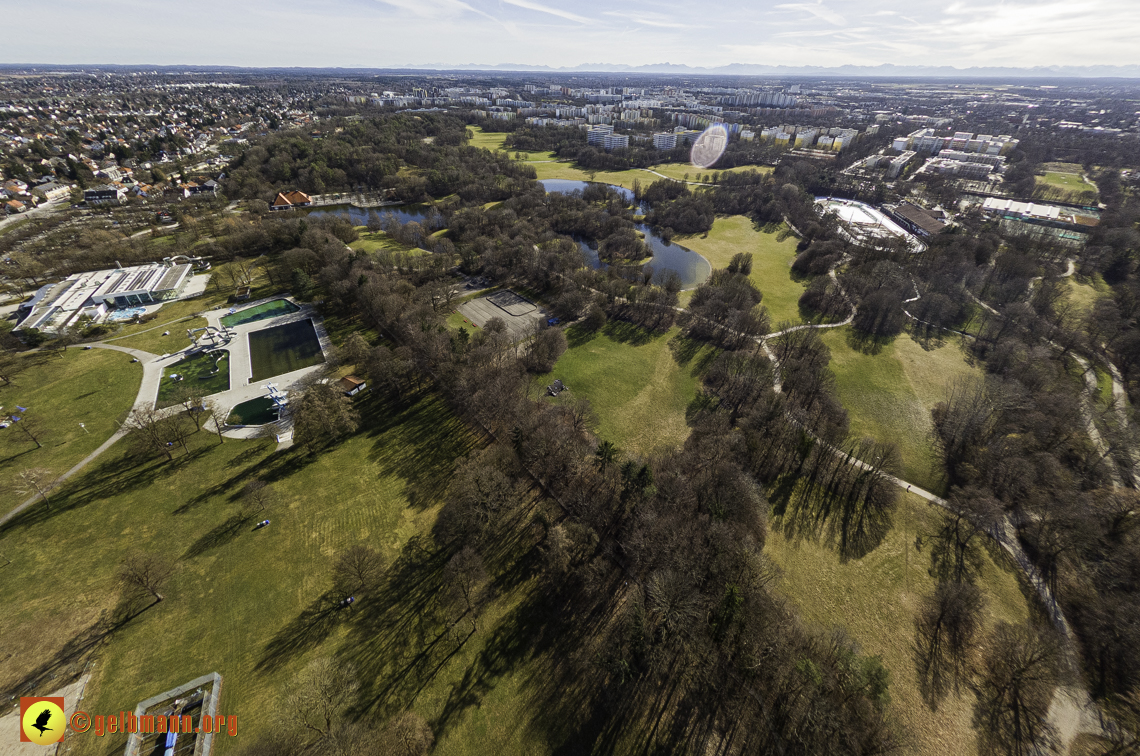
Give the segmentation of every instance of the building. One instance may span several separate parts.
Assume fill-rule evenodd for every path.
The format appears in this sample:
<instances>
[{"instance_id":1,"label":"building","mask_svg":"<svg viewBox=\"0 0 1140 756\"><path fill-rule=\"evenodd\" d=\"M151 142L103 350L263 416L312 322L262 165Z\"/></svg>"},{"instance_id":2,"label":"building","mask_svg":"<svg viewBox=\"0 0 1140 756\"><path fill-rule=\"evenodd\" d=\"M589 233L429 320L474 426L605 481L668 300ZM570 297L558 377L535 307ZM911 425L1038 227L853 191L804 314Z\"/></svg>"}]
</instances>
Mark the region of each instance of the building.
<instances>
[{"instance_id":1,"label":"building","mask_svg":"<svg viewBox=\"0 0 1140 756\"><path fill-rule=\"evenodd\" d=\"M158 263L74 274L63 281L41 287L29 302L21 306L21 313L25 313L16 328L56 332L74 326L81 318L100 319L113 309L121 307L132 307L166 301L179 297L192 277L193 264L174 264L172 260Z\"/></svg>"},{"instance_id":2,"label":"building","mask_svg":"<svg viewBox=\"0 0 1140 756\"><path fill-rule=\"evenodd\" d=\"M1012 220L1035 225L1086 232L1099 224L1099 217L1095 211L1084 210L1078 211L1071 208L1062 206L989 197L982 205L982 213L988 216L1006 220Z\"/></svg>"},{"instance_id":3,"label":"building","mask_svg":"<svg viewBox=\"0 0 1140 756\"><path fill-rule=\"evenodd\" d=\"M919 237L928 237L941 232L946 228L946 224L927 210L905 202L893 207L883 206L889 216L907 230Z\"/></svg>"},{"instance_id":4,"label":"building","mask_svg":"<svg viewBox=\"0 0 1140 756\"><path fill-rule=\"evenodd\" d=\"M897 178L908 163L916 156L917 152L913 151L905 151L900 155L891 159L888 165L887 172L887 177L891 179Z\"/></svg>"},{"instance_id":5,"label":"building","mask_svg":"<svg viewBox=\"0 0 1140 756\"><path fill-rule=\"evenodd\" d=\"M972 180L986 180L992 172L991 167L987 163L969 162L961 162L940 158L931 158L924 166L922 170L932 173L944 174Z\"/></svg>"},{"instance_id":6,"label":"building","mask_svg":"<svg viewBox=\"0 0 1140 756\"><path fill-rule=\"evenodd\" d=\"M17 200L10 200L5 203L5 207L8 213L23 213L27 209L25 204Z\"/></svg>"},{"instance_id":7,"label":"building","mask_svg":"<svg viewBox=\"0 0 1140 756\"><path fill-rule=\"evenodd\" d=\"M57 182L52 181L41 184L35 187L32 191L33 196L38 197L46 201L55 201L69 197L71 192L71 187Z\"/></svg>"},{"instance_id":8,"label":"building","mask_svg":"<svg viewBox=\"0 0 1140 756\"><path fill-rule=\"evenodd\" d=\"M664 132L666 133L657 133L653 134L653 146L657 149L674 149L677 145L677 137L676 133Z\"/></svg>"},{"instance_id":9,"label":"building","mask_svg":"<svg viewBox=\"0 0 1140 756\"><path fill-rule=\"evenodd\" d=\"M299 191L291 191L289 192L279 192L273 201L270 206L270 210L285 210L292 209L296 207L305 207L311 205L311 199L309 195Z\"/></svg>"},{"instance_id":10,"label":"building","mask_svg":"<svg viewBox=\"0 0 1140 756\"><path fill-rule=\"evenodd\" d=\"M629 135L619 135L613 134L613 125L598 125L590 128L587 132L587 143L593 146L600 147L607 151L615 149L626 149L629 145Z\"/></svg>"},{"instance_id":11,"label":"building","mask_svg":"<svg viewBox=\"0 0 1140 756\"><path fill-rule=\"evenodd\" d=\"M84 190L84 200L87 204L92 205L111 203L120 204L125 196L125 190L121 187L108 184Z\"/></svg>"},{"instance_id":12,"label":"building","mask_svg":"<svg viewBox=\"0 0 1140 756\"><path fill-rule=\"evenodd\" d=\"M344 377L338 382L338 386L343 393L347 396L354 396L367 388L366 382L353 375L349 375Z\"/></svg>"}]
</instances>

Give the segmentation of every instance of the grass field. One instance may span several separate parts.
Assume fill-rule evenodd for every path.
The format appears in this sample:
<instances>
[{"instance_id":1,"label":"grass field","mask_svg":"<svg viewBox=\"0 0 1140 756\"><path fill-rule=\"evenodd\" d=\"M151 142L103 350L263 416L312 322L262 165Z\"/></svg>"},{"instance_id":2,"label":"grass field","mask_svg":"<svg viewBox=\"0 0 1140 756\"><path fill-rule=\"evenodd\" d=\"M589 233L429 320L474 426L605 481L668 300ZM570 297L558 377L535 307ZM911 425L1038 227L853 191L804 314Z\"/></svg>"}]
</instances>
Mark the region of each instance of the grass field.
<instances>
[{"instance_id":1,"label":"grass field","mask_svg":"<svg viewBox=\"0 0 1140 756\"><path fill-rule=\"evenodd\" d=\"M1047 171L1042 175L1034 177L1036 185L1058 190L1067 194L1070 200L1082 200L1095 201L1098 195L1097 187L1085 182L1081 172L1074 173L1070 172Z\"/></svg>"},{"instance_id":2,"label":"grass field","mask_svg":"<svg viewBox=\"0 0 1140 756\"><path fill-rule=\"evenodd\" d=\"M896 443L901 453L904 479L938 493L941 485L930 435L932 427L930 410L946 397L949 384L958 376L981 375L980 369L968 366L957 341L949 341L930 351L925 350L907 334L900 335L875 354L867 354L852 347L850 327L825 330L822 336L831 351L830 369L835 373L840 400L849 414L851 435L855 438L870 436L882 441Z\"/></svg>"},{"instance_id":3,"label":"grass field","mask_svg":"<svg viewBox=\"0 0 1140 756\"><path fill-rule=\"evenodd\" d=\"M653 335L630 324L613 322L591 337L574 326L567 330L571 348L558 360L552 373L533 379L537 391L559 378L572 390L563 396L588 398L599 418L596 431L601 439L611 441L623 450L645 456L657 450L679 447L687 437L686 410L696 395L700 369L717 353L713 347L682 345L676 328L663 335ZM684 362L679 362L677 355L683 355Z\"/></svg>"},{"instance_id":4,"label":"grass field","mask_svg":"<svg viewBox=\"0 0 1140 756\"><path fill-rule=\"evenodd\" d=\"M68 470L97 448L118 429L116 420L122 420L131 408L138 392L143 372L140 364L131 363L128 355L110 350L94 349L88 351L71 347L61 357L40 353L24 356L29 366L15 377L14 384L0 387L0 404L6 413L20 406L27 408L26 417L37 421L46 431L40 440L44 447L39 448L22 432L14 427L0 430L0 502L0 513L4 513L27 497L6 490L13 475L24 468L45 468L58 475Z\"/></svg>"},{"instance_id":5,"label":"grass field","mask_svg":"<svg viewBox=\"0 0 1140 756\"><path fill-rule=\"evenodd\" d=\"M123 554L138 549L169 554L179 565L161 603L135 617L101 643L85 701L93 712L129 709L142 699L211 670L224 675L223 709L244 719L239 738L216 752L232 755L274 725L271 716L287 682L316 654L339 654L366 669L378 686L391 681L393 688L375 691L378 708L415 705L427 718L447 722L436 731L443 753L495 753L496 739L520 713L508 687L480 692L487 704L469 710L451 700L455 687L495 635L494 624L527 587L517 581L485 615L483 630L452 657L447 641L427 649L413 628L432 614L431 607L405 607L414 627L382 634L365 598L351 616L318 612L330 581L329 565L337 552L360 542L374 547L391 564L412 537L430 528L457 458L474 448L475 440L440 400L427 395L405 408L363 403L362 430L332 450L311 458L298 451L274 454L275 444L231 441L221 445L205 431L193 438L190 454L170 463L138 460L127 444L114 447L62 491L51 512L36 506L0 530L0 551L13 562L0 572L0 592L22 611L0 613L0 638L4 638L5 663L0 666L0 689L5 689L51 660L115 605L114 575ZM254 532L236 517L240 487L256 476L272 484L271 527ZM122 741L75 737L76 756L122 751ZM405 677L382 663L410 662L421 649L431 664ZM419 696L404 684L424 678Z\"/></svg>"},{"instance_id":6,"label":"grass field","mask_svg":"<svg viewBox=\"0 0 1140 756\"><path fill-rule=\"evenodd\" d=\"M191 390L205 396L225 391L230 388L229 375L229 353L221 349L221 355L213 351L199 353L163 368L162 378L158 389L156 408L162 408L177 403L182 392ZM171 380L172 375L183 376L182 380Z\"/></svg>"},{"instance_id":7,"label":"grass field","mask_svg":"<svg viewBox=\"0 0 1140 756\"><path fill-rule=\"evenodd\" d=\"M372 253L380 251L395 252L408 252L417 248L405 245L395 241L383 231L375 232L370 232L362 228L358 228L359 238L348 245L354 250Z\"/></svg>"},{"instance_id":8,"label":"grass field","mask_svg":"<svg viewBox=\"0 0 1140 756\"><path fill-rule=\"evenodd\" d=\"M970 724L973 697L967 690L958 695L950 694L934 712L922 699L912 653L915 614L922 596L932 593L936 583L929 573L930 564L929 549L915 549L916 535L933 532L938 526L941 511L915 496L905 494L894 518L894 527L878 547L863 558L841 562L833 549L815 541L790 541L773 528L764 551L784 570L777 589L791 600L806 623L824 630L837 626L845 628L866 654L881 656L884 666L891 672L889 713L908 744L902 753L915 755L970 756L976 753L975 736ZM978 584L987 600L986 628L999 621L1024 622L1030 609L1019 587L1018 576L1000 555L998 564L987 554Z\"/></svg>"},{"instance_id":9,"label":"grass field","mask_svg":"<svg viewBox=\"0 0 1140 756\"><path fill-rule=\"evenodd\" d=\"M231 314L223 316L220 320L221 324L230 328L293 313L300 311L300 307L285 299L276 299L239 310Z\"/></svg>"},{"instance_id":10,"label":"grass field","mask_svg":"<svg viewBox=\"0 0 1140 756\"><path fill-rule=\"evenodd\" d=\"M1066 282L1068 290L1067 295L1070 302L1083 314L1091 310L1097 299L1110 293L1110 288L1098 274L1093 279L1078 281L1075 276L1067 277Z\"/></svg>"},{"instance_id":11,"label":"grass field","mask_svg":"<svg viewBox=\"0 0 1140 756\"><path fill-rule=\"evenodd\" d=\"M299 320L252 332L248 334L252 373L251 380L255 382L324 362L324 357L312 320Z\"/></svg>"},{"instance_id":12,"label":"grass field","mask_svg":"<svg viewBox=\"0 0 1140 756\"><path fill-rule=\"evenodd\" d=\"M160 311L159 318L151 323L152 329L124 338L112 338L109 343L119 346L137 349L159 355L173 353L190 346L191 342L187 334L187 330L201 328L207 326L207 320L203 317L187 316L172 323L164 319ZM162 335L169 330L169 335ZM155 326L156 322L162 325Z\"/></svg>"},{"instance_id":13,"label":"grass field","mask_svg":"<svg viewBox=\"0 0 1140 756\"><path fill-rule=\"evenodd\" d=\"M711 175L718 172L723 174L732 172L734 173L752 170L765 174L773 172L773 168L769 166L741 166L725 169L719 169L715 167L708 169L701 168L694 166L690 163L668 163L650 166L650 170L677 180L684 180L684 176L688 173L690 181L698 181L698 176ZM657 180L658 177L648 174L648 181Z\"/></svg>"},{"instance_id":14,"label":"grass field","mask_svg":"<svg viewBox=\"0 0 1140 756\"><path fill-rule=\"evenodd\" d=\"M762 304L768 309L773 327L782 321L802 322L797 302L807 286L791 278L790 266L796 255L797 239L792 235L780 243L777 232L770 233L757 230L747 216L717 217L707 236L695 235L676 237L677 242L706 257L715 269L727 267L733 255L741 251L753 254L753 266L750 278L763 294Z\"/></svg>"}]
</instances>

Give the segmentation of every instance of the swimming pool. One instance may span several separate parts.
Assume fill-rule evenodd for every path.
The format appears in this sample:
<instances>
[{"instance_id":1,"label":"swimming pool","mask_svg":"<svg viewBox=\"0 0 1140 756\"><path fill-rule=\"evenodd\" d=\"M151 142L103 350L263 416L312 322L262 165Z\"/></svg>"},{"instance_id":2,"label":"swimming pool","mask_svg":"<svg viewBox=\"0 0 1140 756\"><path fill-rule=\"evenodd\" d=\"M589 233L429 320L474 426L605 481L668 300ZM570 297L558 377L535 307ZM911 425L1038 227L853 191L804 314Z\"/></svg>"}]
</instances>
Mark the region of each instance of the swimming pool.
<instances>
[{"instance_id":1,"label":"swimming pool","mask_svg":"<svg viewBox=\"0 0 1140 756\"><path fill-rule=\"evenodd\" d=\"M277 299L231 313L221 318L221 322L224 326L233 327L300 311L300 307L284 299Z\"/></svg>"},{"instance_id":2,"label":"swimming pool","mask_svg":"<svg viewBox=\"0 0 1140 756\"><path fill-rule=\"evenodd\" d=\"M108 322L114 322L126 320L145 314L147 308L143 307L137 307L118 310L115 310L108 314L107 319Z\"/></svg>"}]
</instances>

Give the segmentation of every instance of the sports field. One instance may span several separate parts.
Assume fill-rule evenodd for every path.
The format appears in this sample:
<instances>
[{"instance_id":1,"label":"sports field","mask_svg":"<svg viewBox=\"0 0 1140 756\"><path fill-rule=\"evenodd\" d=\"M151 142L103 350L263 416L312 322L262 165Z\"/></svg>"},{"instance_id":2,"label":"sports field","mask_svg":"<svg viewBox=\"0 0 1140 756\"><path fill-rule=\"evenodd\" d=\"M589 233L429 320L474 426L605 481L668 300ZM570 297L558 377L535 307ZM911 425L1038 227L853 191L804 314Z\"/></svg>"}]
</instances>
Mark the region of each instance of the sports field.
<instances>
[{"instance_id":1,"label":"sports field","mask_svg":"<svg viewBox=\"0 0 1140 756\"><path fill-rule=\"evenodd\" d=\"M255 306L240 310L222 317L220 322L229 328L300 311L300 307L285 299L276 299Z\"/></svg>"},{"instance_id":2,"label":"sports field","mask_svg":"<svg viewBox=\"0 0 1140 756\"><path fill-rule=\"evenodd\" d=\"M252 381L262 380L321 363L325 359L311 319L295 321L253 332L248 335L252 374Z\"/></svg>"},{"instance_id":3,"label":"sports field","mask_svg":"<svg viewBox=\"0 0 1140 756\"><path fill-rule=\"evenodd\" d=\"M204 397L229 390L229 353L224 350L213 350L206 352L200 352L164 368L157 396L156 408L162 408L176 404L184 392L192 392ZM180 380L171 377L175 375L181 376Z\"/></svg>"}]
</instances>

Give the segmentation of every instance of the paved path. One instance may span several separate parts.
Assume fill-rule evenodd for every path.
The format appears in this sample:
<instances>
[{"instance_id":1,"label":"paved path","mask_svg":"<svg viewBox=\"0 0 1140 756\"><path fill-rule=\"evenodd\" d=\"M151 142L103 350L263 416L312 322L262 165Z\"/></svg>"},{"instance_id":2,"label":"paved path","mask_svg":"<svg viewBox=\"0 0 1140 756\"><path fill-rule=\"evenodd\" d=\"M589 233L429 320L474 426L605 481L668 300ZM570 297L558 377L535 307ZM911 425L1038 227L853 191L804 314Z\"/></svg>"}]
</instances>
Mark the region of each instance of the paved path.
<instances>
[{"instance_id":1,"label":"paved path","mask_svg":"<svg viewBox=\"0 0 1140 756\"><path fill-rule=\"evenodd\" d=\"M33 743L20 742L19 708L17 699L15 706L9 707L5 701L5 711L0 718L0 756L51 756L67 752L69 744L74 742L75 734L65 734L64 742L53 747L40 746ZM72 683L54 691L43 695L50 697L62 696L65 700L64 713L68 719L77 709L81 701L85 687L90 675L86 673Z\"/></svg>"}]
</instances>

